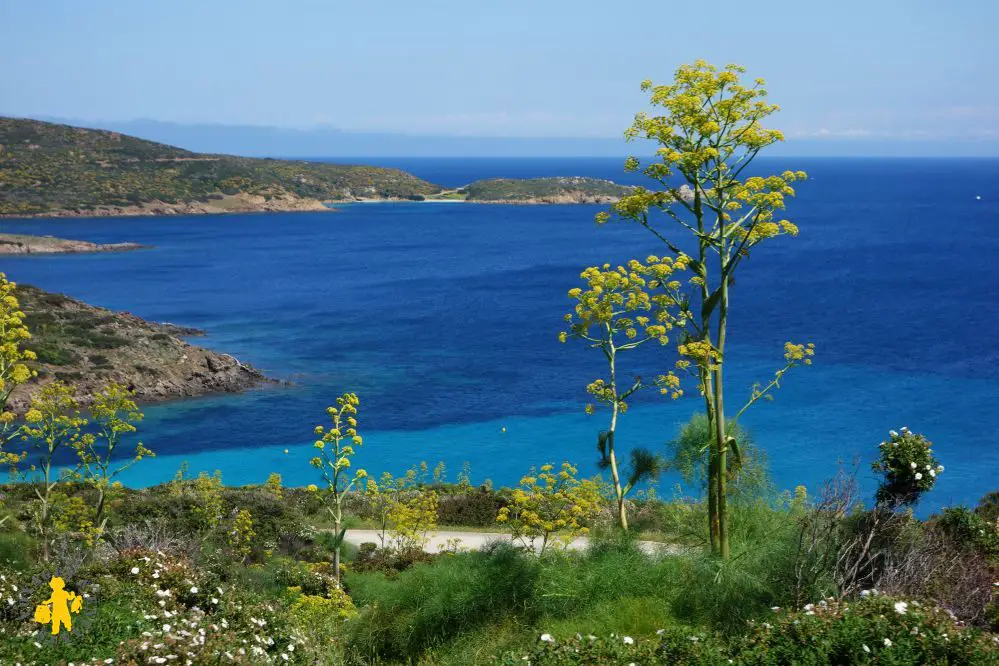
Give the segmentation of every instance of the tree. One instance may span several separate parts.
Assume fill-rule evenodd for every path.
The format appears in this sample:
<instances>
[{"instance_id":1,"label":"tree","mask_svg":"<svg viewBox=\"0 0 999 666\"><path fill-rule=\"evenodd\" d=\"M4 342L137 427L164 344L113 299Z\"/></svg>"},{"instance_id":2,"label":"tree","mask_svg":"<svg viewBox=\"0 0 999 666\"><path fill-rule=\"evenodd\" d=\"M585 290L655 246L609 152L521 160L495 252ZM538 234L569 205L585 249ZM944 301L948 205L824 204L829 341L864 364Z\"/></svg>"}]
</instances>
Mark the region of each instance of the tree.
<instances>
[{"instance_id":1,"label":"tree","mask_svg":"<svg viewBox=\"0 0 999 666\"><path fill-rule=\"evenodd\" d=\"M721 70L702 61L679 67L672 84L657 86L646 80L641 89L650 93L651 104L663 110L661 115L637 114L626 135L629 139L640 138L658 142L657 158L643 168L638 158L629 157L624 168L629 171L640 171L657 184L654 189L638 188L612 207L615 217L637 223L652 233L675 257L686 256L664 226L680 228L695 248L689 262L695 316L687 324L688 332L678 351L691 362L704 400L704 409L714 435L709 452L709 528L712 550L724 558L729 556L725 483L728 451L738 456L738 443L726 433L724 378L731 287L738 267L760 243L777 236L798 234L797 226L779 216L787 198L795 194L792 184L807 177L803 171L789 171L767 177L743 175L761 150L784 139L782 133L761 124L779 108L766 102L767 91L761 78L748 87L739 82L745 68L731 64ZM611 213L598 214L599 224L611 219ZM768 391L780 385L772 381Z\"/></svg>"},{"instance_id":2,"label":"tree","mask_svg":"<svg viewBox=\"0 0 999 666\"><path fill-rule=\"evenodd\" d=\"M650 256L645 263L634 260L613 270L609 264L588 268L580 274L587 288L572 288L567 295L576 302L573 312L564 316L569 329L559 334L562 343L571 338L579 339L603 353L608 366L608 379L600 378L589 384L587 390L596 400L610 408L609 428L597 435L601 467L610 468L617 505L618 520L622 529L628 530L625 498L638 483L657 474L659 470L658 459L645 449L632 449L628 479L623 482L615 448L615 437L619 417L627 411L629 397L646 386L639 377L622 387L619 366L619 355L654 340L665 346L674 327L683 328L687 315L682 306L681 283L673 275L686 269L688 259ZM671 371L656 380L661 392L675 399L680 397L679 378ZM587 405L587 413L593 413L594 405Z\"/></svg>"},{"instance_id":3,"label":"tree","mask_svg":"<svg viewBox=\"0 0 999 666\"><path fill-rule=\"evenodd\" d=\"M13 470L25 457L24 453L14 453L6 449L8 444L16 438L19 429L15 424L17 414L7 409L8 400L14 388L30 380L35 374L26 363L36 360L35 352L23 348L24 343L32 337L24 322L24 314L20 309L20 304L16 294L16 283L9 281L4 273L0 272L0 467L7 467Z\"/></svg>"},{"instance_id":4,"label":"tree","mask_svg":"<svg viewBox=\"0 0 999 666\"><path fill-rule=\"evenodd\" d=\"M38 461L31 469L40 473L41 477L35 479L34 488L38 506L35 516L35 524L43 546L43 559L47 562L50 557L51 538L49 533L50 513L52 506L52 493L61 480L53 464L58 452L64 449L75 449L92 444L94 435L82 431L88 422L80 415L77 402L70 387L58 382L53 382L43 387L39 394L33 397L26 415L21 437L25 440L31 442L37 454Z\"/></svg>"},{"instance_id":5,"label":"tree","mask_svg":"<svg viewBox=\"0 0 999 666\"><path fill-rule=\"evenodd\" d=\"M146 457L152 457L156 455L141 443L137 443L134 454L128 459L113 468L114 454L123 436L136 432L136 425L144 416L133 399L134 392L119 384L111 383L95 395L91 408L91 416L97 432L94 437L81 437L74 442L80 465L76 473L85 482L93 485L97 492L97 499L94 511L94 520L98 539L103 535L106 524L105 510L108 497L115 488L120 486L113 479Z\"/></svg>"},{"instance_id":6,"label":"tree","mask_svg":"<svg viewBox=\"0 0 999 666\"><path fill-rule=\"evenodd\" d=\"M341 548L345 533L343 522L345 499L355 484L363 482L367 475L364 469L350 475L351 459L355 452L354 446L360 446L363 442L357 431L357 408L359 400L355 393L345 393L336 399L336 406L328 407L326 411L332 422L332 427L316 426L313 432L319 437L313 445L320 453L311 459L310 464L319 470L327 487L321 497L334 523L334 564L336 580L339 585Z\"/></svg>"}]
</instances>

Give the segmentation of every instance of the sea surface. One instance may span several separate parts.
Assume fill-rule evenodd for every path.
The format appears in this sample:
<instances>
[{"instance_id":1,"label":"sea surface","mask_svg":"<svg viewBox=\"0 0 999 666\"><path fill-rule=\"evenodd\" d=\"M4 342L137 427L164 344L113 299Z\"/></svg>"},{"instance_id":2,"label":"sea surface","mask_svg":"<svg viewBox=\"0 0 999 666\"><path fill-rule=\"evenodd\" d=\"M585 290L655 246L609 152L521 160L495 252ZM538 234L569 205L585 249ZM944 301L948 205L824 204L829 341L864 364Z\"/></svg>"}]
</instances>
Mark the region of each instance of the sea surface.
<instances>
[{"instance_id":1,"label":"sea surface","mask_svg":"<svg viewBox=\"0 0 999 666\"><path fill-rule=\"evenodd\" d=\"M635 225L594 225L599 206L531 206L440 203L387 203L344 205L338 212L149 218L1 220L0 230L111 242L132 241L155 246L152 250L115 254L2 258L0 268L13 279L150 319L204 328L209 335L194 342L233 354L291 385L146 407L140 438L158 454L127 472L125 483L140 486L166 481L187 460L192 472L220 469L227 484L259 483L277 471L288 485L316 481L309 460L313 426L325 422L324 408L345 390L361 395L360 428L365 440L356 463L372 472L400 472L422 461L444 460L452 477L467 461L474 481L513 484L533 465L572 460L587 474L596 472L595 434L607 423L604 415L586 416L586 384L605 370L600 352L556 341L571 289L585 266L663 252L651 234ZM757 404L742 420L767 453L777 487L817 489L841 465L854 466L868 495L876 485L869 466L888 430L905 425L930 437L946 470L920 508L922 514L953 503L972 503L999 484L999 160L783 159L757 161L758 173L802 168L810 174L786 212L802 233L761 245L742 266L733 291L726 401L733 406L781 366L784 341L816 343L815 365L790 372L773 402ZM498 176L587 175L641 183L614 159L356 159L403 168L447 187ZM671 403L650 392L637 400L620 425L619 447L644 446L660 452L701 403L691 381L687 397ZM650 376L673 364L667 349L647 347L623 359L624 374ZM678 479L667 474L660 482L660 493L670 495Z\"/></svg>"}]
</instances>

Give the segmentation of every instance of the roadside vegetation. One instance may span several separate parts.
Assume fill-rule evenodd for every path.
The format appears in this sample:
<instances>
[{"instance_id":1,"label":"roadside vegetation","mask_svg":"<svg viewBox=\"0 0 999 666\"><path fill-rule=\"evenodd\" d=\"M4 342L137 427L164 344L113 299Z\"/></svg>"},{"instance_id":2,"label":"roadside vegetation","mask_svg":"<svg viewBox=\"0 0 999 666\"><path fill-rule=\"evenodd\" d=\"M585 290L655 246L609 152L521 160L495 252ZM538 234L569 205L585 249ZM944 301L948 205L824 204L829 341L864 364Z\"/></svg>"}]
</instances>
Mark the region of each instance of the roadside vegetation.
<instances>
[{"instance_id":1,"label":"roadside vegetation","mask_svg":"<svg viewBox=\"0 0 999 666\"><path fill-rule=\"evenodd\" d=\"M773 376L746 390L747 398L726 411L723 371L735 270L763 242L798 231L781 213L800 172L740 179L743 167L781 136L760 123L777 108L766 103L762 80L743 88L740 68L680 67L671 86L645 86L664 116L638 116L633 133L660 142L659 161L643 168L659 189L637 189L615 205L613 214L650 232L655 250L622 266L601 265L582 270L582 286L571 288L561 340L589 353L599 374L588 386L595 437L579 447L609 476L584 477L572 460L523 460L524 476L513 489L475 483L467 465L452 481L443 465L422 464L399 476L353 466L365 415L363 397L345 391L322 414L306 415L314 443L300 461L316 480L303 488L286 487L275 473L256 486L227 487L222 473L178 471L172 482L141 490L119 484L120 472L155 455L141 443L143 415L130 388L109 380L86 411L59 380L35 390L25 408L12 408L11 391L32 381L39 361L16 286L0 275L0 460L13 480L0 488L0 662L30 664L837 664L996 664L999 657L999 495L991 493L975 507L950 507L922 521L912 512L945 472L946 449L907 427L871 435L879 486L873 498L860 495L856 468L830 469L823 487L777 490L769 480L765 450L738 421L743 411L773 397L789 371L812 363L814 347L788 341ZM637 450L616 438L632 395L647 389L675 401L696 390L701 407L679 432L663 432L661 450ZM472 552L455 539L428 553L429 538L449 526L495 531L496 543ZM47 628L62 582L73 595L73 629L53 636ZM637 353L661 354L663 373L648 382L628 375L628 364ZM653 483L665 469L679 473L686 489L663 497ZM376 530L375 541L352 546L347 535L359 527ZM586 535L587 548L570 548Z\"/></svg>"}]
</instances>

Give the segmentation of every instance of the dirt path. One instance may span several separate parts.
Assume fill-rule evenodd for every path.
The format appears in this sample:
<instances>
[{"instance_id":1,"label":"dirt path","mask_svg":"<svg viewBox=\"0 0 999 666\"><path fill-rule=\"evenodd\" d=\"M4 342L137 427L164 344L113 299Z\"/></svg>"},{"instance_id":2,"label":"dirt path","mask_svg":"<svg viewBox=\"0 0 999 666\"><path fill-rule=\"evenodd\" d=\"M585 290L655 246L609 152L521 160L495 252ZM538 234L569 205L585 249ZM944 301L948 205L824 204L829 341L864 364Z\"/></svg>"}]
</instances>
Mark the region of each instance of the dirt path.
<instances>
[{"instance_id":1,"label":"dirt path","mask_svg":"<svg viewBox=\"0 0 999 666\"><path fill-rule=\"evenodd\" d=\"M432 536L425 547L424 551L435 553L446 547L449 540L460 539L459 550L477 550L494 541L512 541L509 533L485 532L470 532L442 530ZM378 532L374 530L354 529L348 529L345 536L345 541L356 546L366 542L380 544ZM678 545L649 541L639 541L638 545L645 552L652 555L678 554L682 550ZM569 544L570 549L578 551L585 550L589 545L589 539L585 537L578 537Z\"/></svg>"}]
</instances>

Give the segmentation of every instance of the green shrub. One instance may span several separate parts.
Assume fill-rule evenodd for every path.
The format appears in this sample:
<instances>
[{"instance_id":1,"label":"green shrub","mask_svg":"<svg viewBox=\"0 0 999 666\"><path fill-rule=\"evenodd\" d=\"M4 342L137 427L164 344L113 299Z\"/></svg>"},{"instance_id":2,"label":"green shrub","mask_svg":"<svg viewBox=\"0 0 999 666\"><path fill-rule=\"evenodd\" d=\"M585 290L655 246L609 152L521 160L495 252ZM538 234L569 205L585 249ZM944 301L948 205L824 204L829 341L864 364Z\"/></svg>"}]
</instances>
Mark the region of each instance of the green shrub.
<instances>
[{"instance_id":1,"label":"green shrub","mask_svg":"<svg viewBox=\"0 0 999 666\"><path fill-rule=\"evenodd\" d=\"M480 487L475 490L450 494L440 493L438 500L438 524L447 525L487 527L495 527L496 517L502 507L507 506L508 502L498 493Z\"/></svg>"},{"instance_id":2,"label":"green shrub","mask_svg":"<svg viewBox=\"0 0 999 666\"><path fill-rule=\"evenodd\" d=\"M359 607L367 606L352 625L351 642L353 650L364 657L407 658L462 633L508 617L523 614L534 593L534 585L538 575L538 563L535 557L525 555L507 545L498 545L488 550L438 558L433 563L416 565L391 581L381 574L347 574L347 586Z\"/></svg>"}]
</instances>

